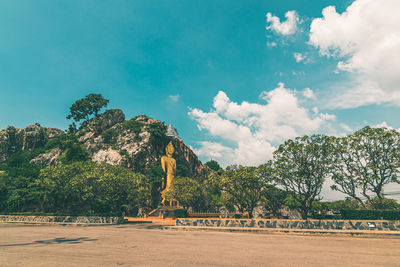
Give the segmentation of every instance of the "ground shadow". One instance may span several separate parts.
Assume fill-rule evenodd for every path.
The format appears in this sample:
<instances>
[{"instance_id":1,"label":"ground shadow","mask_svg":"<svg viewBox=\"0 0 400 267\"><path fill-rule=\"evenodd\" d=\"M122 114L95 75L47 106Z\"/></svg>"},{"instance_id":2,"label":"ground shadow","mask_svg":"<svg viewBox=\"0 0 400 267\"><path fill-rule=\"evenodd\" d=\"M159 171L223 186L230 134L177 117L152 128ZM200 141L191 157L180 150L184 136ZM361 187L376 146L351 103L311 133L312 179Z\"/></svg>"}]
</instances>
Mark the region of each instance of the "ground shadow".
<instances>
[{"instance_id":1,"label":"ground shadow","mask_svg":"<svg viewBox=\"0 0 400 267\"><path fill-rule=\"evenodd\" d=\"M0 247L6 247L19 246L34 245L38 245L42 244L46 245L61 244L65 243L68 244L78 244L83 242L92 241L96 241L99 239L91 239L87 237L74 238L68 239L63 237L61 238L57 238L46 240L39 240L32 242L28 243L10 244L0 245Z\"/></svg>"}]
</instances>

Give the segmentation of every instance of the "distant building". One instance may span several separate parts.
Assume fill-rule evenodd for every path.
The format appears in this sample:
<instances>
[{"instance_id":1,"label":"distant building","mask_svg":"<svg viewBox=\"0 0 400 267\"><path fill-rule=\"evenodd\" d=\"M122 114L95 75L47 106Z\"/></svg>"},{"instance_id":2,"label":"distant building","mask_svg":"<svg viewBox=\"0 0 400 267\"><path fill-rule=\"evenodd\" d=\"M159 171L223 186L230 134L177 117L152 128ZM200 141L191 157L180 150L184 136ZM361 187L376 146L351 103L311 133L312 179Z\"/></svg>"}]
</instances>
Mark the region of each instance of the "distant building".
<instances>
[{"instance_id":1,"label":"distant building","mask_svg":"<svg viewBox=\"0 0 400 267\"><path fill-rule=\"evenodd\" d=\"M179 138L177 133L175 129L172 127L171 122L167 128L166 136L175 138Z\"/></svg>"}]
</instances>

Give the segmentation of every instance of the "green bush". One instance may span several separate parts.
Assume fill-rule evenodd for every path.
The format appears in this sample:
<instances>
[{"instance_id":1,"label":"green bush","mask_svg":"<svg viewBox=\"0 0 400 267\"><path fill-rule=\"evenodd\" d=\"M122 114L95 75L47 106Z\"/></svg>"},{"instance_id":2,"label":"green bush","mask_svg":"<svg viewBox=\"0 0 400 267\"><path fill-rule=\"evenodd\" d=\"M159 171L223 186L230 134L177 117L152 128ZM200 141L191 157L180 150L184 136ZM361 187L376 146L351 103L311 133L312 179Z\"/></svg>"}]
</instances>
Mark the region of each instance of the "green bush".
<instances>
[{"instance_id":1,"label":"green bush","mask_svg":"<svg viewBox=\"0 0 400 267\"><path fill-rule=\"evenodd\" d=\"M153 143L159 145L164 145L166 142L166 134L167 128L163 123L159 122L155 122L150 124L149 123L147 130L151 135L150 140Z\"/></svg>"},{"instance_id":2,"label":"green bush","mask_svg":"<svg viewBox=\"0 0 400 267\"><path fill-rule=\"evenodd\" d=\"M367 205L368 209L377 210L400 210L400 205L395 199L381 198L383 199L374 198L372 199L371 199L366 202L366 207Z\"/></svg>"},{"instance_id":3,"label":"green bush","mask_svg":"<svg viewBox=\"0 0 400 267\"><path fill-rule=\"evenodd\" d=\"M234 214L234 218L237 219L241 219L242 217L242 215L240 214Z\"/></svg>"},{"instance_id":4,"label":"green bush","mask_svg":"<svg viewBox=\"0 0 400 267\"><path fill-rule=\"evenodd\" d=\"M123 126L125 129L130 131L136 134L137 137L140 134L142 126L144 125L143 123L133 119L126 121L123 122Z\"/></svg>"},{"instance_id":5,"label":"green bush","mask_svg":"<svg viewBox=\"0 0 400 267\"><path fill-rule=\"evenodd\" d=\"M103 131L101 135L104 141L104 143L109 144L114 144L116 141L118 137L118 132L111 128L104 131Z\"/></svg>"},{"instance_id":6,"label":"green bush","mask_svg":"<svg viewBox=\"0 0 400 267\"><path fill-rule=\"evenodd\" d=\"M400 211L390 210L341 210L341 215L343 219L354 220L381 220L379 219L388 220L400 220Z\"/></svg>"},{"instance_id":7,"label":"green bush","mask_svg":"<svg viewBox=\"0 0 400 267\"><path fill-rule=\"evenodd\" d=\"M86 148L82 145L78 144L72 144L70 148L68 148L64 154L60 157L60 161L64 164L70 164L74 162L83 162L88 160L89 158Z\"/></svg>"},{"instance_id":8,"label":"green bush","mask_svg":"<svg viewBox=\"0 0 400 267\"><path fill-rule=\"evenodd\" d=\"M174 212L174 216L177 218L186 218L188 217L188 213L186 209L175 209Z\"/></svg>"}]
</instances>

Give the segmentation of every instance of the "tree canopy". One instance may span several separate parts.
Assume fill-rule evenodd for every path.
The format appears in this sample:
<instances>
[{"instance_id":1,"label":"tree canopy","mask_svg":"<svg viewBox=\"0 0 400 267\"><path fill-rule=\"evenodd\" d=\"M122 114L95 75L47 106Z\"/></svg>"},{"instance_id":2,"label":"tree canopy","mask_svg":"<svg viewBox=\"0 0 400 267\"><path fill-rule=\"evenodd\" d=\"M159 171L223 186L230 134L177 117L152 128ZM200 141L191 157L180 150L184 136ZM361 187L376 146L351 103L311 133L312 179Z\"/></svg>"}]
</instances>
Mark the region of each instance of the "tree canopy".
<instances>
[{"instance_id":1,"label":"tree canopy","mask_svg":"<svg viewBox=\"0 0 400 267\"><path fill-rule=\"evenodd\" d=\"M364 128L347 137L334 139L334 145L332 167L332 178L336 184L332 186L332 189L346 194L356 200L363 206L365 206L361 198L363 197L370 201L374 196L383 203L384 193L383 189L386 184L393 182L399 183L398 174L400 166L400 135L397 131L384 128L378 128L364 127Z\"/></svg>"},{"instance_id":2,"label":"tree canopy","mask_svg":"<svg viewBox=\"0 0 400 267\"><path fill-rule=\"evenodd\" d=\"M96 118L97 117L100 110L108 105L109 101L109 100L102 98L104 97L100 94L89 94L83 98L76 101L71 105L70 110L70 114L65 118L70 119L72 119L77 122L80 122L81 120L88 121L93 114Z\"/></svg>"},{"instance_id":3,"label":"tree canopy","mask_svg":"<svg viewBox=\"0 0 400 267\"><path fill-rule=\"evenodd\" d=\"M277 149L274 153L274 167L277 183L284 187L288 191L292 194L293 199L299 204L299 209L303 218L307 218L307 214L311 210L313 202L318 199L325 179L329 172L328 166L330 158L331 145L329 137L321 135L308 136L300 137L293 140L288 140Z\"/></svg>"}]
</instances>

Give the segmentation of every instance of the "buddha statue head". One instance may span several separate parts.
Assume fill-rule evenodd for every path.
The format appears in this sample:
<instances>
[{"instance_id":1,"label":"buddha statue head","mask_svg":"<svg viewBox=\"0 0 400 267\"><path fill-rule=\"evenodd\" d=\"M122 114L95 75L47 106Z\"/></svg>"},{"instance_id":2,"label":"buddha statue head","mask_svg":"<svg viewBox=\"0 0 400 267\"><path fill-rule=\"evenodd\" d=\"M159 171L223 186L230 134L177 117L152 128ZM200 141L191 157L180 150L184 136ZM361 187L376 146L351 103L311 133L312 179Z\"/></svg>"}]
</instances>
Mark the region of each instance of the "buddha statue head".
<instances>
[{"instance_id":1,"label":"buddha statue head","mask_svg":"<svg viewBox=\"0 0 400 267\"><path fill-rule=\"evenodd\" d=\"M174 148L172 142L170 141L166 148L166 154L168 157L172 157L172 156L174 152Z\"/></svg>"}]
</instances>

